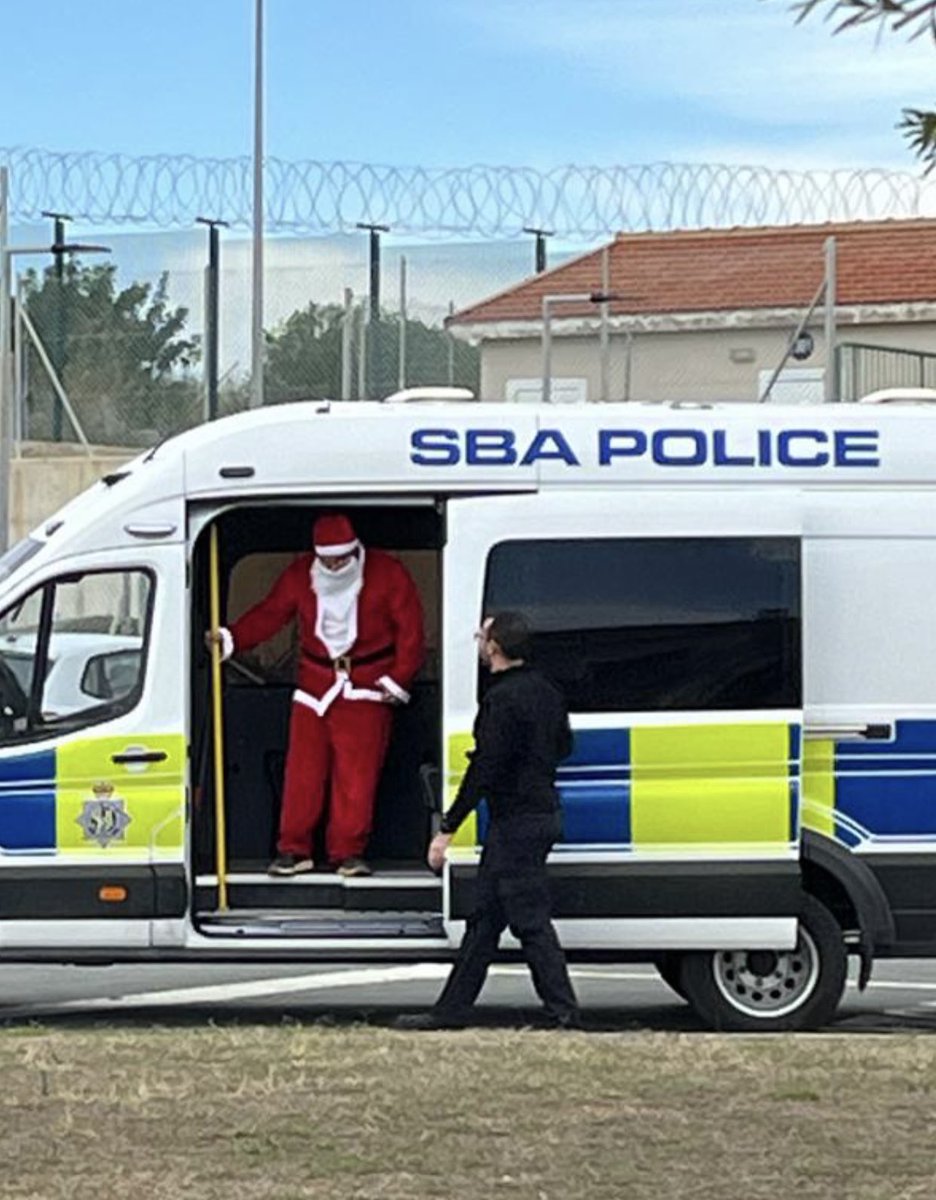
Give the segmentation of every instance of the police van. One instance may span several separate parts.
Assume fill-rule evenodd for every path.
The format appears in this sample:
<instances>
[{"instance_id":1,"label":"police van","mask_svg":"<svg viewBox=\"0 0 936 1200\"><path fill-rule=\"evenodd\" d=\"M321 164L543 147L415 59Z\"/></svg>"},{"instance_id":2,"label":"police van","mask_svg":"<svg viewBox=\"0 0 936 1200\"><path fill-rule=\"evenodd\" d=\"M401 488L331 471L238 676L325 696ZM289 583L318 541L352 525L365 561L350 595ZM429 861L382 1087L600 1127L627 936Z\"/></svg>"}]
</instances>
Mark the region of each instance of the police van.
<instances>
[{"instance_id":1,"label":"police van","mask_svg":"<svg viewBox=\"0 0 936 1200\"><path fill-rule=\"evenodd\" d=\"M446 960L454 955L469 911L487 818L483 807L460 831L441 879L424 866L426 843L465 770L482 678L472 636L486 612L519 608L535 627L535 660L563 689L573 718L575 749L559 770L564 833L549 862L556 922L570 959L649 961L712 1027L772 1032L826 1023L842 997L850 955L864 984L877 957L936 955L936 412L916 403L832 404L809 409L735 404L502 405L418 399L403 403L295 403L241 414L180 434L105 477L0 559L0 958L8 962ZM237 618L308 543L313 520L323 511L346 511L364 543L396 553L419 584L430 650L408 706L399 709L378 799L369 879L317 872L286 879L264 873L275 841L296 647L288 630L249 656L212 666L203 631ZM44 703L50 651L67 632L133 639L118 687L61 710ZM30 639L30 676L13 679L2 648Z\"/></svg>"}]
</instances>

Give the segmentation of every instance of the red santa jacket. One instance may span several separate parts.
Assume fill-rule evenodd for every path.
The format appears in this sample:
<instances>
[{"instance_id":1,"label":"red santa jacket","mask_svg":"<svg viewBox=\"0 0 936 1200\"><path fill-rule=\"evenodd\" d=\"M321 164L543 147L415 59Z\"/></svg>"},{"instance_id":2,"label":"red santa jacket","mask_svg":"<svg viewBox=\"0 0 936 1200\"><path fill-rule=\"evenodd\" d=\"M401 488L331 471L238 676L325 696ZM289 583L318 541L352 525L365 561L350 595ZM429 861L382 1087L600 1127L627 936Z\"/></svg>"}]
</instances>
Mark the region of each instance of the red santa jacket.
<instances>
[{"instance_id":1,"label":"red santa jacket","mask_svg":"<svg viewBox=\"0 0 936 1200\"><path fill-rule=\"evenodd\" d=\"M356 641L346 656L336 662L316 635L317 597L310 578L314 554L302 554L281 574L266 597L239 618L229 629L232 641L225 649L230 652L246 651L274 635L293 618L298 618L300 639L297 698L322 713L340 693L350 699L379 700L381 683L402 702L409 700L409 688L425 657L425 643L421 601L415 585L402 563L388 553L369 549L365 553L363 586L358 596Z\"/></svg>"}]
</instances>

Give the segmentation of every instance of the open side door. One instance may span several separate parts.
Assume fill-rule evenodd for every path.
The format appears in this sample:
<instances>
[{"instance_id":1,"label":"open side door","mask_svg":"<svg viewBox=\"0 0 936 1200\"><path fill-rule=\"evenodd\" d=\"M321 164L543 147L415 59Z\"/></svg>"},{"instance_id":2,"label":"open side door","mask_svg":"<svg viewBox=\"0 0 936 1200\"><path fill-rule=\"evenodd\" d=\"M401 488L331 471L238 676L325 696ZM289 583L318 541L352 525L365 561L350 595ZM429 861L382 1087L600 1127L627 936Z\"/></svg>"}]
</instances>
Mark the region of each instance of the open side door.
<instances>
[{"instance_id":1,"label":"open side door","mask_svg":"<svg viewBox=\"0 0 936 1200\"><path fill-rule=\"evenodd\" d=\"M566 947L648 950L793 946L799 902L800 772L802 741L801 544L797 499L764 491L744 503L725 493L661 494L645 490L451 500L445 560L445 744L448 803L463 775L480 684L472 635L482 617L503 608L523 611L533 623L535 662L564 688L576 737L574 752L558 773L565 834L550 859L555 915ZM457 940L473 902L474 880L487 820L483 809L460 829L446 878L444 919L448 935Z\"/></svg>"}]
</instances>

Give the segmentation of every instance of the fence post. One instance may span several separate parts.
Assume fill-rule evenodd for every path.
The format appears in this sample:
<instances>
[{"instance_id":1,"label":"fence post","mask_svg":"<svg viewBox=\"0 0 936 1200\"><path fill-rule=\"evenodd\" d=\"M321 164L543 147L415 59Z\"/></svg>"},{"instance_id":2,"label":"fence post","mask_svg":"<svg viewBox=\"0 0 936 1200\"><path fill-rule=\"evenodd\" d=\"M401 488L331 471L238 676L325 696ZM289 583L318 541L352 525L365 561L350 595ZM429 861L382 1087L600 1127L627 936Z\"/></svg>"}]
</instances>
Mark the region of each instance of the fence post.
<instances>
[{"instance_id":1,"label":"fence post","mask_svg":"<svg viewBox=\"0 0 936 1200\"><path fill-rule=\"evenodd\" d=\"M826 365L824 398L826 402L839 400L839 385L836 352L836 309L837 285L836 240L834 236L828 236L825 241L825 285L824 326L827 366Z\"/></svg>"},{"instance_id":2,"label":"fence post","mask_svg":"<svg viewBox=\"0 0 936 1200\"><path fill-rule=\"evenodd\" d=\"M345 287L344 292L344 308L341 331L341 379L340 398L344 401L350 400L352 389L352 355L354 314L352 289Z\"/></svg>"},{"instance_id":3,"label":"fence post","mask_svg":"<svg viewBox=\"0 0 936 1200\"><path fill-rule=\"evenodd\" d=\"M454 385L455 371L455 339L450 327L448 330L448 348L447 381L449 386ZM452 299L449 303L448 315L450 319L455 314L455 305Z\"/></svg>"},{"instance_id":4,"label":"fence post","mask_svg":"<svg viewBox=\"0 0 936 1200\"><path fill-rule=\"evenodd\" d=\"M10 505L12 453L12 406L10 360L11 325L10 318L10 285L11 257L8 247L8 211L9 173L7 168L0 166L0 552L5 552L9 544Z\"/></svg>"},{"instance_id":5,"label":"fence post","mask_svg":"<svg viewBox=\"0 0 936 1200\"><path fill-rule=\"evenodd\" d=\"M601 401L606 402L610 399L610 351L609 328L609 299L603 299L600 305L600 382L599 393ZM610 258L609 247L605 246L602 252L602 293L606 298L610 292Z\"/></svg>"},{"instance_id":6,"label":"fence post","mask_svg":"<svg viewBox=\"0 0 936 1200\"><path fill-rule=\"evenodd\" d=\"M399 332L398 377L398 389L403 390L406 386L406 354L407 332L407 263L405 255L400 256L400 309Z\"/></svg>"},{"instance_id":7,"label":"fence post","mask_svg":"<svg viewBox=\"0 0 936 1200\"><path fill-rule=\"evenodd\" d=\"M357 397L359 401L367 399L367 342L368 338L367 329L367 316L364 301L358 309L358 352Z\"/></svg>"}]
</instances>

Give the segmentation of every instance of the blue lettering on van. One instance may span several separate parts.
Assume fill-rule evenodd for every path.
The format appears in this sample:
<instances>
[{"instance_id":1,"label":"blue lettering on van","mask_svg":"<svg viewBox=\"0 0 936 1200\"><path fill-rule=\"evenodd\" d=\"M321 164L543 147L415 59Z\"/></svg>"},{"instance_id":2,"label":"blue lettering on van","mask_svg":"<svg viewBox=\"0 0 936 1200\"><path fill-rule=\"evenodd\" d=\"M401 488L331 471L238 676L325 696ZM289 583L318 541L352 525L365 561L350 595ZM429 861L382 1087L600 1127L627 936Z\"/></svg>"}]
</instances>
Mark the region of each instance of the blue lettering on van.
<instances>
[{"instance_id":1,"label":"blue lettering on van","mask_svg":"<svg viewBox=\"0 0 936 1200\"><path fill-rule=\"evenodd\" d=\"M514 465L517 461L516 438L514 431L502 429L467 430L465 442L465 461L467 465L502 466Z\"/></svg>"},{"instance_id":2,"label":"blue lettering on van","mask_svg":"<svg viewBox=\"0 0 936 1200\"><path fill-rule=\"evenodd\" d=\"M422 429L413 432L411 440L411 460L414 464L424 466L456 466L460 460L459 434L456 430L438 429Z\"/></svg>"},{"instance_id":3,"label":"blue lettering on van","mask_svg":"<svg viewBox=\"0 0 936 1200\"><path fill-rule=\"evenodd\" d=\"M521 465L526 466L539 461L560 460L571 466L579 466L580 462L562 433L557 430L541 430L536 435L521 460Z\"/></svg>"},{"instance_id":4,"label":"blue lettering on van","mask_svg":"<svg viewBox=\"0 0 936 1200\"><path fill-rule=\"evenodd\" d=\"M877 431L869 430L852 430L848 431L836 431L834 435L835 460L836 466L849 467L879 467L880 463Z\"/></svg>"},{"instance_id":5,"label":"blue lettering on van","mask_svg":"<svg viewBox=\"0 0 936 1200\"><path fill-rule=\"evenodd\" d=\"M807 428L742 430L702 430L689 427L675 427L646 432L640 429L614 428L597 430L596 463L601 468L626 467L628 462L648 459L662 468L761 468L774 466L792 469L853 468L878 468L881 464L879 431L873 429L828 431ZM516 430L501 428L468 429L424 428L411 432L410 459L414 465L427 467L476 466L484 467L519 466L527 467L542 462L557 462L572 468L583 466L581 455L570 438L558 428L535 431L527 442L519 439Z\"/></svg>"}]
</instances>

